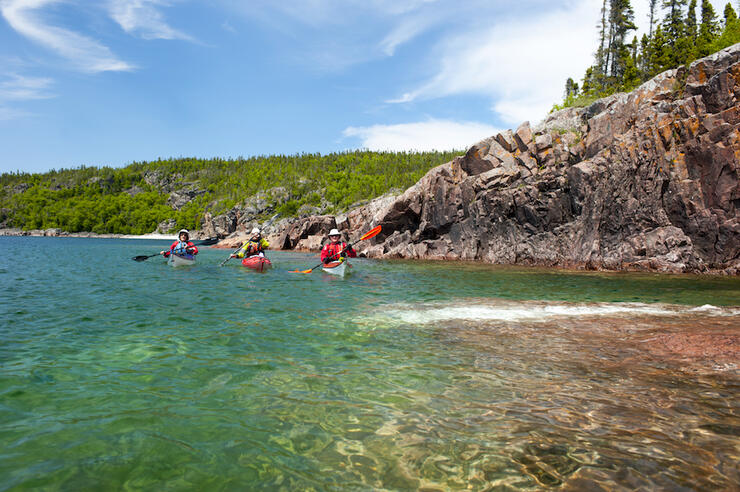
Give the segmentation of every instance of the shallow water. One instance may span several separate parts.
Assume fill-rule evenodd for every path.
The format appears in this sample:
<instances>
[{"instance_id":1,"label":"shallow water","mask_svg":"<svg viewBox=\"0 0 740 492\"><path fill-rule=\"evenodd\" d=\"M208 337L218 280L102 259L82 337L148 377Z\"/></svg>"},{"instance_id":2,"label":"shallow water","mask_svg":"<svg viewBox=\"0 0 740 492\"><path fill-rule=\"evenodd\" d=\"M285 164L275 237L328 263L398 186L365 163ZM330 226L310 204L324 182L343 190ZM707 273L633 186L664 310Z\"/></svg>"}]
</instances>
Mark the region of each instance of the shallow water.
<instances>
[{"instance_id":1,"label":"shallow water","mask_svg":"<svg viewBox=\"0 0 740 492\"><path fill-rule=\"evenodd\" d=\"M0 490L170 489L175 490L372 490L539 490L730 489L740 482L740 377L736 360L678 356L656 343L661 334L703 332L737 336L740 331L740 281L736 278L564 272L459 263L353 260L352 274L342 280L317 271L307 275L287 272L319 263L313 254L270 253L275 268L264 275L245 270L235 259L219 268L228 251L204 249L193 267L171 268L160 257L137 263L130 257L154 253L169 243L161 241L48 238L0 238L5 257L0 269L0 475Z\"/></svg>"}]
</instances>

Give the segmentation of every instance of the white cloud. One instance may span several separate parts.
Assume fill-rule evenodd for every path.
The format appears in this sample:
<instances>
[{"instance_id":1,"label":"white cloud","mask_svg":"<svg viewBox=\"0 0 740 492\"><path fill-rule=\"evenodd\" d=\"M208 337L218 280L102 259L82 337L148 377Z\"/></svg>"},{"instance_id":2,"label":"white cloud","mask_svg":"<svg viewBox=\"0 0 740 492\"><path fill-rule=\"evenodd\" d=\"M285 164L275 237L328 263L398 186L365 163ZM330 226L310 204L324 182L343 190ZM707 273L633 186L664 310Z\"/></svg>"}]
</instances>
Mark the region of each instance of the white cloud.
<instances>
[{"instance_id":1,"label":"white cloud","mask_svg":"<svg viewBox=\"0 0 740 492\"><path fill-rule=\"evenodd\" d=\"M190 36L171 27L165 22L163 16L155 7L160 6L168 6L168 3L158 0L110 0L109 5L110 16L129 34L137 33L144 39L179 39L193 41Z\"/></svg>"},{"instance_id":2,"label":"white cloud","mask_svg":"<svg viewBox=\"0 0 740 492\"><path fill-rule=\"evenodd\" d=\"M421 99L430 99L470 93L490 96L492 108L508 124L517 125L523 120L537 121L543 118L552 105L562 99L565 81L569 77L579 79L586 67L591 64L596 43L596 23L599 13L599 2L576 2L571 8L548 12L538 17L527 16L508 19L491 19L491 28L466 32L440 41L438 51L440 60L436 75L416 88L391 101L401 103Z\"/></svg>"},{"instance_id":3,"label":"white cloud","mask_svg":"<svg viewBox=\"0 0 740 492\"><path fill-rule=\"evenodd\" d=\"M28 112L14 108L0 105L0 121L7 121L16 120L31 115Z\"/></svg>"},{"instance_id":4,"label":"white cloud","mask_svg":"<svg viewBox=\"0 0 740 492\"><path fill-rule=\"evenodd\" d=\"M26 37L54 51L73 62L77 69L88 72L119 71L132 70L134 67L125 62L118 59L106 46L102 45L94 40L69 30L47 24L40 18L38 11L46 7L60 2L60 0L6 0L0 4L0 12L14 30Z\"/></svg>"},{"instance_id":5,"label":"white cloud","mask_svg":"<svg viewBox=\"0 0 740 492\"><path fill-rule=\"evenodd\" d=\"M380 43L380 47L384 54L388 56L393 56L397 47L409 41L417 36L434 24L435 20L430 18L424 18L414 17L405 20L393 29Z\"/></svg>"},{"instance_id":6,"label":"white cloud","mask_svg":"<svg viewBox=\"0 0 740 492\"><path fill-rule=\"evenodd\" d=\"M53 82L51 78L29 77L11 73L7 76L6 80L0 81L0 102L5 101L34 100L55 97L46 90Z\"/></svg>"},{"instance_id":7,"label":"white cloud","mask_svg":"<svg viewBox=\"0 0 740 492\"><path fill-rule=\"evenodd\" d=\"M466 149L477 142L501 131L492 126L473 122L460 122L433 119L423 122L389 125L375 125L367 127L348 127L342 132L345 137L361 139L361 148L380 151L404 151L459 150Z\"/></svg>"}]
</instances>

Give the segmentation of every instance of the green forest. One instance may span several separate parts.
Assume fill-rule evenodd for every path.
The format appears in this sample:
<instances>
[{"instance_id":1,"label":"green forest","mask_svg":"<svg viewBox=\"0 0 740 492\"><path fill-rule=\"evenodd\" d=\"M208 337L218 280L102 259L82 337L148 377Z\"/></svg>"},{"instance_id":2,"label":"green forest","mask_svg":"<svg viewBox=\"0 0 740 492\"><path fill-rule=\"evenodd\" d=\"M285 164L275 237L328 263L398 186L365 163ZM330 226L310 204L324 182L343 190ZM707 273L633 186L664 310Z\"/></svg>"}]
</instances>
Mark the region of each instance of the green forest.
<instances>
[{"instance_id":1,"label":"green forest","mask_svg":"<svg viewBox=\"0 0 740 492\"><path fill-rule=\"evenodd\" d=\"M634 34L636 28L633 9L630 0L602 0L601 18L598 25L599 43L596 48L594 64L587 68L580 86L570 77L566 82L563 103L553 107L553 111L574 106L586 106L598 99L614 93L630 91L661 72L689 64L695 60L740 42L740 21L732 4L726 3L721 20L709 0L702 0L700 5L694 0L648 0L648 32L639 39Z\"/></svg>"},{"instance_id":2,"label":"green forest","mask_svg":"<svg viewBox=\"0 0 740 492\"><path fill-rule=\"evenodd\" d=\"M272 211L284 217L294 216L303 205L317 206L326 213L337 213L347 210L352 204L377 197L393 190L406 190L433 167L451 160L460 152L426 152L420 153L351 151L340 153L322 154L279 155L232 159L210 159L182 158L133 163L123 168L99 167L84 167L33 174L19 172L0 174L0 227L28 230L58 228L68 232L85 232L127 234L144 234L154 231L161 222L174 219L175 224L172 228L200 229L203 215L207 211L215 216L231 209L259 193L270 203ZM192 191L192 199L177 210L168 203L171 192Z\"/></svg>"}]
</instances>

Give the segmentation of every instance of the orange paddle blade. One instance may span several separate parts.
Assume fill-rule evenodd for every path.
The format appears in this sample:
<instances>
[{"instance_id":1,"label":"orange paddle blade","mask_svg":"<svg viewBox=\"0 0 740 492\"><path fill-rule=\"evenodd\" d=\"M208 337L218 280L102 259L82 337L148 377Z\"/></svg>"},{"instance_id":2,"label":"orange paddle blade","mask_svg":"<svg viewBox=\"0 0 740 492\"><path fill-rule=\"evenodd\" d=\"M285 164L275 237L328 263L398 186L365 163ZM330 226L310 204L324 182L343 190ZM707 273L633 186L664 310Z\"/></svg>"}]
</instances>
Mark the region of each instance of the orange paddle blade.
<instances>
[{"instance_id":1,"label":"orange paddle blade","mask_svg":"<svg viewBox=\"0 0 740 492\"><path fill-rule=\"evenodd\" d=\"M309 269L310 270L294 270L288 272L290 273L310 273L313 271Z\"/></svg>"},{"instance_id":2,"label":"orange paddle blade","mask_svg":"<svg viewBox=\"0 0 740 492\"><path fill-rule=\"evenodd\" d=\"M369 231L360 238L360 240L363 240L371 238L375 236L379 233L381 232L381 226L379 225Z\"/></svg>"}]
</instances>

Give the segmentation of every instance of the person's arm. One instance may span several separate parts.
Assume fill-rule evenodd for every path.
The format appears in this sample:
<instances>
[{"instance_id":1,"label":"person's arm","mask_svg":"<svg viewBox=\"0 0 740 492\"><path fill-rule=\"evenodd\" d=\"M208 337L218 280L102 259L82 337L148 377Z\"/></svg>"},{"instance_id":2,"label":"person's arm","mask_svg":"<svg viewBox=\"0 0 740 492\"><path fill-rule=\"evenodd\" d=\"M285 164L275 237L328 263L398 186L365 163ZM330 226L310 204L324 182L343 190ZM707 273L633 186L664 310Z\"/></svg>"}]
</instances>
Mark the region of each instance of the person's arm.
<instances>
[{"instance_id":1,"label":"person's arm","mask_svg":"<svg viewBox=\"0 0 740 492\"><path fill-rule=\"evenodd\" d=\"M166 258L170 255L172 251L176 246L178 243L178 241L176 241L170 246L169 250L159 252Z\"/></svg>"},{"instance_id":2,"label":"person's arm","mask_svg":"<svg viewBox=\"0 0 740 492\"><path fill-rule=\"evenodd\" d=\"M196 245L190 241L187 244L186 252L187 251L193 255L197 255L198 253L198 249Z\"/></svg>"},{"instance_id":3,"label":"person's arm","mask_svg":"<svg viewBox=\"0 0 740 492\"><path fill-rule=\"evenodd\" d=\"M264 251L265 250L269 248L269 243L266 239L262 238L260 242L261 247Z\"/></svg>"},{"instance_id":4,"label":"person's arm","mask_svg":"<svg viewBox=\"0 0 740 492\"><path fill-rule=\"evenodd\" d=\"M356 252L353 248L351 244L350 243L347 247L346 251L346 255L353 258L357 257L357 253Z\"/></svg>"},{"instance_id":5,"label":"person's arm","mask_svg":"<svg viewBox=\"0 0 740 492\"><path fill-rule=\"evenodd\" d=\"M243 244L239 250L234 254L231 256L239 258L243 258L245 255L246 250L250 242L246 242L248 243Z\"/></svg>"},{"instance_id":6,"label":"person's arm","mask_svg":"<svg viewBox=\"0 0 740 492\"><path fill-rule=\"evenodd\" d=\"M321 261L322 263L326 263L328 261L326 261L329 256L329 243L322 248L321 255Z\"/></svg>"}]
</instances>

